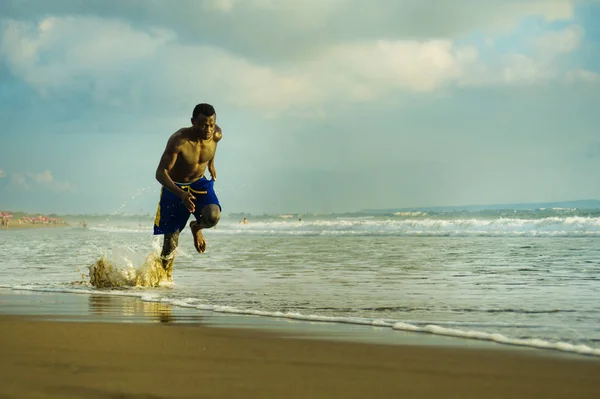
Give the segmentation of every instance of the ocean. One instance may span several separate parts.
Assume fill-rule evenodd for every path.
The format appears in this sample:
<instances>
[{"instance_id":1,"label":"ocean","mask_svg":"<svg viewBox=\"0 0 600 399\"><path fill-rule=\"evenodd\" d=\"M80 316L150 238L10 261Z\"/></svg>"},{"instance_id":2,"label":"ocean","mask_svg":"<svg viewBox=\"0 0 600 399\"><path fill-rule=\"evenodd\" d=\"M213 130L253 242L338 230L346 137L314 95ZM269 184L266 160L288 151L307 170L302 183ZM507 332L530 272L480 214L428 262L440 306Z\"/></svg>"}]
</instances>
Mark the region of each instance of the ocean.
<instances>
[{"instance_id":1,"label":"ocean","mask_svg":"<svg viewBox=\"0 0 600 399\"><path fill-rule=\"evenodd\" d=\"M195 252L189 229L182 233L171 284L164 282L156 287L156 257L161 245L161 238L152 236L153 217L112 216L72 218L70 227L0 231L0 287L18 290L66 292L140 297L144 301L157 302L204 311L337 323L371 325L401 331L411 331L600 356L600 212L574 209L538 209L468 212L400 212L383 214L301 215L248 216L248 224L240 223L241 216L223 216L217 227L206 231L207 252L201 255ZM104 274L98 278L98 264L101 259ZM85 218L89 221L87 229L78 224Z\"/></svg>"}]
</instances>

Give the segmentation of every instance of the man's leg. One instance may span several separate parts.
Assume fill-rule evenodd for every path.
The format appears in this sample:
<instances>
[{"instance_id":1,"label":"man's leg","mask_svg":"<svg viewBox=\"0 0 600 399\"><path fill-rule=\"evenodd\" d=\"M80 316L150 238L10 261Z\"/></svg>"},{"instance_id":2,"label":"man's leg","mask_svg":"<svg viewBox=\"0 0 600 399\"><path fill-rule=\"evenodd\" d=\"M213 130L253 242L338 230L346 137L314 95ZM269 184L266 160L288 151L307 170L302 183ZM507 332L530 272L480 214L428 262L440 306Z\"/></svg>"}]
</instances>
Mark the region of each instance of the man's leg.
<instances>
[{"instance_id":1,"label":"man's leg","mask_svg":"<svg viewBox=\"0 0 600 399\"><path fill-rule=\"evenodd\" d=\"M163 250L162 248L161 259L163 267L166 271L168 280L171 281L172 279L172 273L173 265L175 257L175 251L178 245L179 231L175 231L177 232L166 234L164 235Z\"/></svg>"},{"instance_id":2,"label":"man's leg","mask_svg":"<svg viewBox=\"0 0 600 399\"><path fill-rule=\"evenodd\" d=\"M214 204L210 204L202 208L200 217L198 221L194 221L190 222L190 226L194 239L194 243L196 250L200 253L204 253L206 250L206 242L201 231L202 229L214 227L218 222L220 218L220 209L218 205Z\"/></svg>"}]
</instances>

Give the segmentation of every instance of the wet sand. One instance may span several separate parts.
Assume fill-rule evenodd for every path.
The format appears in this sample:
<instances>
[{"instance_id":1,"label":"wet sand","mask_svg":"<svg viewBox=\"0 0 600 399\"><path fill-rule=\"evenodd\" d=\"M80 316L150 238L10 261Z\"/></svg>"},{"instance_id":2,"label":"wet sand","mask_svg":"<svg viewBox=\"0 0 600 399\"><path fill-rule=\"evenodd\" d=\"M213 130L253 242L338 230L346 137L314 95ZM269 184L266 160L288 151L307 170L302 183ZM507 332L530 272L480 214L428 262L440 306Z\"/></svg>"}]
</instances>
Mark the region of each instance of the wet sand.
<instances>
[{"instance_id":1,"label":"wet sand","mask_svg":"<svg viewBox=\"0 0 600 399\"><path fill-rule=\"evenodd\" d=\"M495 349L466 345L456 346L384 344L301 338L308 331L300 329L295 333L239 328L207 327L203 317L185 319L185 313L172 313L164 307L156 308L151 322L132 322L137 309L122 310L124 322L101 321L78 314L87 312L101 314L116 308L98 297L89 303L90 308L81 308L82 295L72 301L69 296L3 295L0 300L4 314L0 316L0 397L16 398L324 398L402 397L411 398L600 398L600 359L580 356L563 356L547 351L511 349ZM59 319L46 313L53 308L58 309L71 306L70 314ZM178 317L186 322L173 323ZM7 314L6 309L13 309L12 314Z\"/></svg>"},{"instance_id":2,"label":"wet sand","mask_svg":"<svg viewBox=\"0 0 600 399\"><path fill-rule=\"evenodd\" d=\"M69 224L34 224L28 223L20 224L15 222L11 222L8 226L4 225L0 225L0 231L17 230L27 229L50 228L56 228L69 227Z\"/></svg>"}]
</instances>

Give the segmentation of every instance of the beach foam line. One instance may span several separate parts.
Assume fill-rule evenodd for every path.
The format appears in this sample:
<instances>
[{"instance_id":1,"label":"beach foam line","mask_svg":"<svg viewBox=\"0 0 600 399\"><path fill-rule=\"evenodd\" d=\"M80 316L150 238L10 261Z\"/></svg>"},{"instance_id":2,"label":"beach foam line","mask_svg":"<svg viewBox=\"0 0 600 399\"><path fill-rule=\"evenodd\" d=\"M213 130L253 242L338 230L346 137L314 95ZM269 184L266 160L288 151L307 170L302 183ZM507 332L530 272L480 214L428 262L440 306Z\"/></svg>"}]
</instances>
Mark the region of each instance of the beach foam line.
<instances>
[{"instance_id":1,"label":"beach foam line","mask_svg":"<svg viewBox=\"0 0 600 399\"><path fill-rule=\"evenodd\" d=\"M301 222L293 220L256 220L244 226L236 222L222 221L216 229L211 229L211 234L283 235L294 236L421 236L434 237L441 236L464 237L478 236L493 237L600 237L600 217L580 216L555 216L539 218L481 217L449 218L439 218L433 217L404 219L396 217L381 219L372 217L349 217L330 220L306 220ZM99 232L117 233L147 234L151 229L148 225L138 226L103 226L93 226L88 229Z\"/></svg>"},{"instance_id":2,"label":"beach foam line","mask_svg":"<svg viewBox=\"0 0 600 399\"><path fill-rule=\"evenodd\" d=\"M552 342L536 338L528 339L513 338L497 333L489 333L480 331L455 329L432 324L421 326L400 321L354 317L343 317L316 315L310 315L294 312L269 311L250 309L241 309L229 306L203 304L200 300L195 298L175 299L145 292L132 292L132 290L106 290L84 289L54 288L25 285L9 286L0 284L0 288L42 292L67 293L135 297L146 302L156 302L178 307L193 308L203 311L240 315L248 315L287 319L311 322L317 322L338 323L390 328L394 330L421 333L467 339L473 339L498 343L500 344L548 350L553 350L576 354L600 357L600 348L593 348L586 345L577 345L566 342Z\"/></svg>"}]
</instances>

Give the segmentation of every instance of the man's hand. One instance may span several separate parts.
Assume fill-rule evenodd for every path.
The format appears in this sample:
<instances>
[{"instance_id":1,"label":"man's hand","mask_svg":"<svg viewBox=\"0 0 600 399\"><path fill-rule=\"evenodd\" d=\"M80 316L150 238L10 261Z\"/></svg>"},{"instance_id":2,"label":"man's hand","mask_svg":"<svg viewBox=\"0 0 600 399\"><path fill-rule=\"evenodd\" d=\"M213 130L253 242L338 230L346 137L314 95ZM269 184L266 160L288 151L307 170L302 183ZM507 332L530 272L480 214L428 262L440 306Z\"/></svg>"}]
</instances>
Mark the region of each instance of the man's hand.
<instances>
[{"instance_id":1,"label":"man's hand","mask_svg":"<svg viewBox=\"0 0 600 399\"><path fill-rule=\"evenodd\" d=\"M180 197L182 201L185 206L190 212L190 213L194 213L195 211L195 205L193 201L196 200L196 199L191 192L183 192L183 193Z\"/></svg>"}]
</instances>

